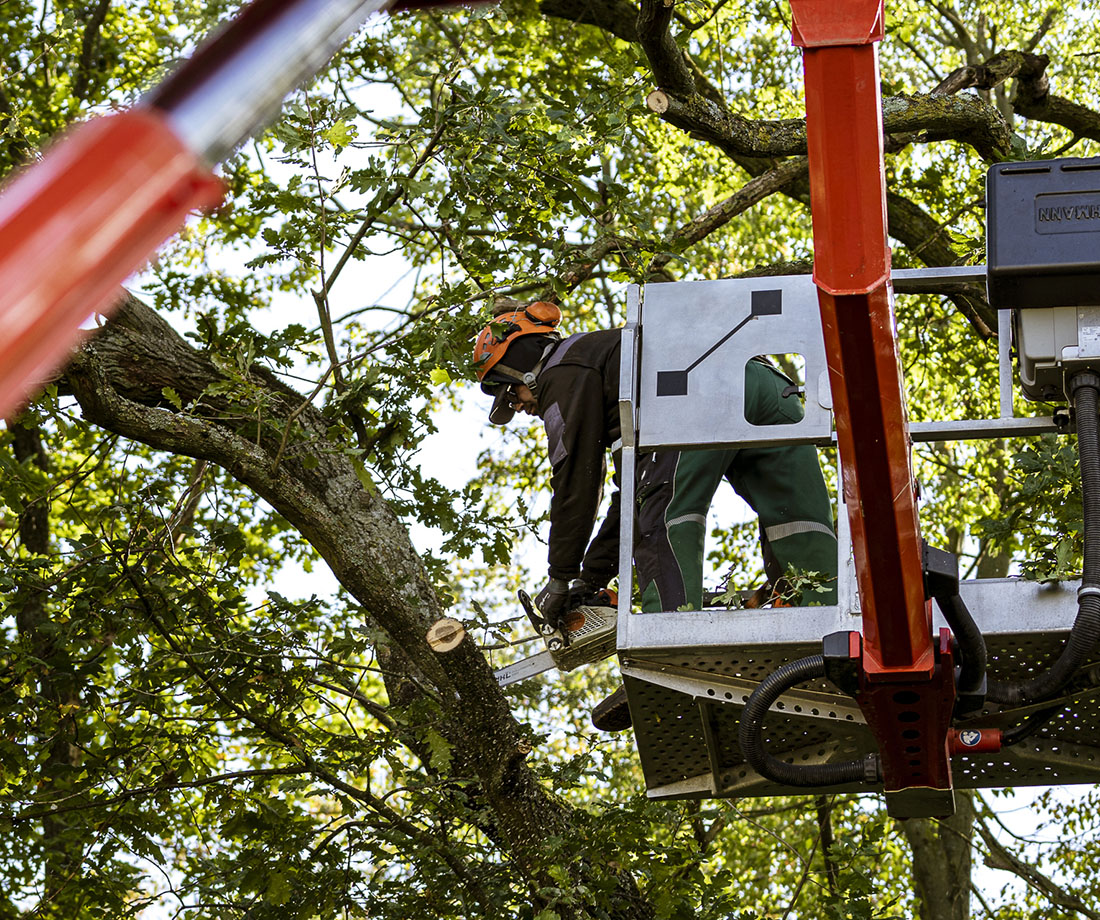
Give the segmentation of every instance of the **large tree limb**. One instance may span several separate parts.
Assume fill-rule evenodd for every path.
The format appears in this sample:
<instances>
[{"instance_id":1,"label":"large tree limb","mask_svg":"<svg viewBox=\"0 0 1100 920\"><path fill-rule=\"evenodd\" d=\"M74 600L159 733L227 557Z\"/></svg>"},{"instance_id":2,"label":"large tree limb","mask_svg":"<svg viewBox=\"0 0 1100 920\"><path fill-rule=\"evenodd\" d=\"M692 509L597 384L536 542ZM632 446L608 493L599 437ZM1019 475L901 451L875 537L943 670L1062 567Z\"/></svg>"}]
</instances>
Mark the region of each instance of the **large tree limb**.
<instances>
[{"instance_id":1,"label":"large tree limb","mask_svg":"<svg viewBox=\"0 0 1100 920\"><path fill-rule=\"evenodd\" d=\"M1100 114L1094 110L1049 92L1049 80L1046 72L1049 65L1049 56L1021 51L1003 51L981 64L964 66L947 76L932 92L940 94L951 94L970 87L989 91L1014 77L1018 82L1012 111L1023 117L1061 126L1072 132L1075 137L1100 140Z\"/></svg>"},{"instance_id":2,"label":"large tree limb","mask_svg":"<svg viewBox=\"0 0 1100 920\"><path fill-rule=\"evenodd\" d=\"M637 29L638 7L629 0L540 0L540 11L545 15L563 19L575 23L592 25L625 41L638 44L640 40Z\"/></svg>"},{"instance_id":3,"label":"large tree limb","mask_svg":"<svg viewBox=\"0 0 1100 920\"><path fill-rule=\"evenodd\" d=\"M670 124L701 140L711 143L729 156L778 157L806 155L805 123L803 119L757 120L740 116L699 94L684 96L663 88L648 95L647 106ZM1013 132L996 109L987 105L975 96L951 96L939 94L884 97L883 102L883 125L886 136L905 135L905 143L917 136L923 141L956 140L968 144L986 160L1001 160L1012 151Z\"/></svg>"},{"instance_id":4,"label":"large tree limb","mask_svg":"<svg viewBox=\"0 0 1100 920\"><path fill-rule=\"evenodd\" d=\"M951 94L970 88L989 90L1014 77L1018 77L1023 81L1042 85L1042 96L1047 92L1045 71L1050 59L1045 55L1037 55L1016 51L1004 51L979 64L973 63L958 68L941 81L932 91L938 94Z\"/></svg>"},{"instance_id":5,"label":"large tree limb","mask_svg":"<svg viewBox=\"0 0 1100 920\"><path fill-rule=\"evenodd\" d=\"M923 94L888 96L883 98L883 129L887 137L900 134L918 137L927 142L953 140L969 145L985 160L1001 160L1012 153L1014 135L1010 126L995 107L987 104L974 95L952 96L931 93Z\"/></svg>"},{"instance_id":6,"label":"large tree limb","mask_svg":"<svg viewBox=\"0 0 1100 920\"><path fill-rule=\"evenodd\" d=\"M646 54L653 75L659 86L668 87L671 92L692 96L697 92L693 70L688 63L688 57L676 42L669 29L673 16L674 0L641 0L636 23L638 40Z\"/></svg>"},{"instance_id":7,"label":"large tree limb","mask_svg":"<svg viewBox=\"0 0 1100 920\"><path fill-rule=\"evenodd\" d=\"M559 837L571 811L546 792L525 762L520 730L485 658L476 653L463 656L461 668L444 661L427 645L426 630L443 615L435 591L403 525L376 489L365 486L344 445L329 441L327 420L311 405L297 413L295 430L277 468L273 461L283 439L279 423L266 422L257 432L256 416L227 398L208 396L207 387L226 379L206 356L193 348L151 309L131 297L105 327L79 350L62 383L77 397L86 418L99 426L152 447L216 463L253 490L293 524L324 558L333 572L407 660L410 675L437 700L444 714L439 728L453 748L455 761L472 770L494 817L497 832L515 862L531 874L532 883L546 884L541 861L552 837ZM263 401L265 419L285 419L301 406L301 396L262 367L249 370L250 399ZM649 917L649 908L635 900L633 880L624 874L616 916L624 919ZM161 394L164 387L172 387L189 410L177 412Z\"/></svg>"},{"instance_id":8,"label":"large tree limb","mask_svg":"<svg viewBox=\"0 0 1100 920\"><path fill-rule=\"evenodd\" d=\"M689 95L677 92L671 87L663 86L646 97L647 106L671 125L687 132L693 137L712 144L729 156L784 157L806 154L805 125L803 119L757 120L741 116L701 94L695 93Z\"/></svg>"},{"instance_id":9,"label":"large tree limb","mask_svg":"<svg viewBox=\"0 0 1100 920\"><path fill-rule=\"evenodd\" d=\"M714 145L728 155L767 158L795 156L807 153L803 119L762 120L748 118L730 111L717 89L709 84L694 65L689 55L675 42L669 30L673 10L661 0L644 0L634 21L626 14L632 5L621 0L600 3L596 0L542 0L541 9L547 15L590 23L623 40L640 44L645 52L658 89L647 101L651 108L672 125ZM884 128L887 134L918 134L928 141L955 139L971 145L984 159L1003 159L1012 149L1012 130L996 108L971 95L947 103L936 93L883 98Z\"/></svg>"}]
</instances>

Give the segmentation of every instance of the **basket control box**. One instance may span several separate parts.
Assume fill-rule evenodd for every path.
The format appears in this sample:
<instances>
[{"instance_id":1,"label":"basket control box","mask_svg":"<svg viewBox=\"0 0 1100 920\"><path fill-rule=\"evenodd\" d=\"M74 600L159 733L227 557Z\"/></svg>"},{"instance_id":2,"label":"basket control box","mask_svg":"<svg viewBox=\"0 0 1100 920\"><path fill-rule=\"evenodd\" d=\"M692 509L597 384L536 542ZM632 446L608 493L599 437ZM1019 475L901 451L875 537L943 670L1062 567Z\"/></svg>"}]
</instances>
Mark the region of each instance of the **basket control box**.
<instances>
[{"instance_id":1,"label":"basket control box","mask_svg":"<svg viewBox=\"0 0 1100 920\"><path fill-rule=\"evenodd\" d=\"M1100 158L1067 158L1055 160L997 164L987 174L987 287L989 303L997 309L1012 308L1022 390L1029 399L1065 400L1063 378L1068 367L1100 366Z\"/></svg>"}]
</instances>

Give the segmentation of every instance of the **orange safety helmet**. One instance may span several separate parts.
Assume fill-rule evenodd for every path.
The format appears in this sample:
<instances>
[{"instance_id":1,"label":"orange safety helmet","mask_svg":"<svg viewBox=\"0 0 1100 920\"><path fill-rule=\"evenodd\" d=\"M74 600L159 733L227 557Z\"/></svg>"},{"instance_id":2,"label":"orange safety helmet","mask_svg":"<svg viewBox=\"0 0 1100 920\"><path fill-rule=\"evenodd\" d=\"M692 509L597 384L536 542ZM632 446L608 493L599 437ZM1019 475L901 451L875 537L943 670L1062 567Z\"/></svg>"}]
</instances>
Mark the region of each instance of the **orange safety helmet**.
<instances>
[{"instance_id":1,"label":"orange safety helmet","mask_svg":"<svg viewBox=\"0 0 1100 920\"><path fill-rule=\"evenodd\" d=\"M475 343L473 356L477 378L483 380L488 372L498 365L513 341L525 335L536 334L560 336L555 330L562 318L561 310L554 304L543 301L537 301L525 307L512 310L499 314L479 334Z\"/></svg>"},{"instance_id":2,"label":"orange safety helmet","mask_svg":"<svg viewBox=\"0 0 1100 920\"><path fill-rule=\"evenodd\" d=\"M546 353L540 357L534 367L521 371L501 363L510 346L518 339L526 335L542 335L561 340L556 328L562 317L560 309L551 302L537 301L527 306L498 314L479 334L475 343L473 356L477 378L482 382L482 390L495 396L489 415L490 421L499 425L507 424L515 414L513 387L507 381L523 382L533 390L537 391L537 377ZM490 373L493 379L485 380Z\"/></svg>"}]
</instances>

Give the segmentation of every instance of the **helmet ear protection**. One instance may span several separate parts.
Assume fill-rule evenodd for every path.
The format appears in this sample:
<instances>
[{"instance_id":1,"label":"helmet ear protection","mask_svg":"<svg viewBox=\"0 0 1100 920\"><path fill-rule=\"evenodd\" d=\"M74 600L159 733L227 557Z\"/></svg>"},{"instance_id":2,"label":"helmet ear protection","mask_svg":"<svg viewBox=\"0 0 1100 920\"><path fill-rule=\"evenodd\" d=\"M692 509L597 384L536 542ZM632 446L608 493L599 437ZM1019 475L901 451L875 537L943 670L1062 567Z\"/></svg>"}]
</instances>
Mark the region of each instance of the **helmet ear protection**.
<instances>
[{"instance_id":1,"label":"helmet ear protection","mask_svg":"<svg viewBox=\"0 0 1100 920\"><path fill-rule=\"evenodd\" d=\"M506 424L515 415L513 385L497 381L508 380L523 383L536 391L538 373L549 350L545 349L533 368L523 373L506 365L501 362L512 343L522 336L531 335L544 336L556 341L562 338L556 329L563 316L557 305L544 301L537 301L525 307L500 313L479 334L475 342L473 358L477 377L482 383L482 389L495 395L489 419L496 424ZM492 378L485 380L492 370Z\"/></svg>"},{"instance_id":2,"label":"helmet ear protection","mask_svg":"<svg viewBox=\"0 0 1100 920\"><path fill-rule=\"evenodd\" d=\"M540 325L546 325L553 328L559 324L562 318L562 313L556 305L545 301L537 301L524 308L523 313L531 321Z\"/></svg>"}]
</instances>

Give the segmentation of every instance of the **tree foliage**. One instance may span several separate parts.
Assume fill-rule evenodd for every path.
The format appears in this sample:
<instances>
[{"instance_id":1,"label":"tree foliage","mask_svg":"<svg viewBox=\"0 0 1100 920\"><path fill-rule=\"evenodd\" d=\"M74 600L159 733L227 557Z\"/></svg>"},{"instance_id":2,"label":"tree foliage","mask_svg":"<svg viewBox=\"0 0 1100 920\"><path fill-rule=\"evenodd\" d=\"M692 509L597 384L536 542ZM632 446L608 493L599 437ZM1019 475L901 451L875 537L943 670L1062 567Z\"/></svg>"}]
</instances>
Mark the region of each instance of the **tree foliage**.
<instances>
[{"instance_id":1,"label":"tree foliage","mask_svg":"<svg viewBox=\"0 0 1100 920\"><path fill-rule=\"evenodd\" d=\"M498 6L395 16L363 29L325 73L291 98L278 122L224 165L226 205L191 222L137 281L118 312L0 438L0 916L685 918L971 916L971 861L983 861L1019 880L1006 894L978 886L975 916L1095 916L1096 802L1050 803L1045 818L1073 837L1039 851L997 831L999 798L968 800L952 822L891 822L874 799L842 797L660 804L645 800L637 760L625 738L594 736L586 712L618 680L610 664L500 692L489 668L514 656L518 629L506 598L530 576L516 550L535 541L547 501L539 431L514 431L483 454L471 483L448 487L422 470L417 448L467 392L469 339L499 298L560 300L572 331L621 323L625 283L806 270L812 257L799 60L785 4L699 0L509 0ZM1000 159L1095 153L1100 131L1090 3L897 2L889 3L881 53L891 234L896 267L982 262L984 170ZM14 171L69 123L132 103L237 4L228 0L7 0L0 26L0 171ZM1056 575L1077 564L1080 506L1038 483L1073 479L1058 444L922 447L923 525L934 542L960 550L981 574L1003 574L1014 556ZM980 289L963 286L947 295L899 297L899 337L916 420L993 410L996 320ZM371 303L362 285L378 255L398 250L416 276L404 307ZM453 653L436 654L424 635L446 613L463 621L468 636ZM751 526L718 535L723 563L753 553ZM337 588L311 595L288 571L330 569ZM431 550L413 548L413 526L439 534Z\"/></svg>"}]
</instances>

